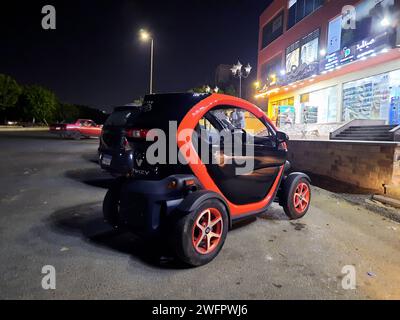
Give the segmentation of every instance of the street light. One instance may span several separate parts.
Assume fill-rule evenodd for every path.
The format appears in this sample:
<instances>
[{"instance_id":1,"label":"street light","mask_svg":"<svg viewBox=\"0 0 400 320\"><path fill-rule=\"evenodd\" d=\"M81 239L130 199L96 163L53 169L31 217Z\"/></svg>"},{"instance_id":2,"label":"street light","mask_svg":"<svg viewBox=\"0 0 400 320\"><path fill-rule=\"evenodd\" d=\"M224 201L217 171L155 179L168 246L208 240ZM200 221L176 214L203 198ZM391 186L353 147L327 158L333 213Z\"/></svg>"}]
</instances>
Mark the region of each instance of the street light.
<instances>
[{"instance_id":1,"label":"street light","mask_svg":"<svg viewBox=\"0 0 400 320\"><path fill-rule=\"evenodd\" d=\"M249 76L252 69L252 68L249 63L243 70L243 66L238 60L238 63L231 68L231 73L232 71L233 76L239 78L239 96L241 99L242 95L242 78L244 79L248 77Z\"/></svg>"},{"instance_id":2,"label":"street light","mask_svg":"<svg viewBox=\"0 0 400 320\"><path fill-rule=\"evenodd\" d=\"M151 41L151 55L150 74L150 94L154 93L153 92L153 78L154 60L154 40L150 33L143 29L141 29L140 32L140 39L144 42Z\"/></svg>"}]
</instances>

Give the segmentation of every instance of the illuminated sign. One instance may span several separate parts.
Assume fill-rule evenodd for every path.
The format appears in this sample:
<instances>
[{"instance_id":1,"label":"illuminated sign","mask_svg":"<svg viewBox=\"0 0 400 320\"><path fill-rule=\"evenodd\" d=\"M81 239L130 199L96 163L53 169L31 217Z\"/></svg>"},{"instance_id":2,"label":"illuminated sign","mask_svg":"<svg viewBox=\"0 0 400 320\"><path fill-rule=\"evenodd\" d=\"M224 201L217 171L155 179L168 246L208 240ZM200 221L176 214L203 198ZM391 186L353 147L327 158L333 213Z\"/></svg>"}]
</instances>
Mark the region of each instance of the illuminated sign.
<instances>
[{"instance_id":1,"label":"illuminated sign","mask_svg":"<svg viewBox=\"0 0 400 320\"><path fill-rule=\"evenodd\" d=\"M365 59L383 52L387 49L393 47L392 34L389 32L385 32L377 36L367 38L360 41L351 46L342 48L341 50L328 55L321 61L320 66L320 71L324 73L324 72L329 71L351 62Z\"/></svg>"},{"instance_id":2,"label":"illuminated sign","mask_svg":"<svg viewBox=\"0 0 400 320\"><path fill-rule=\"evenodd\" d=\"M341 48L341 43L342 23L342 18L340 15L339 17L329 22L328 36L327 51L328 54L331 54L340 50Z\"/></svg>"}]
</instances>

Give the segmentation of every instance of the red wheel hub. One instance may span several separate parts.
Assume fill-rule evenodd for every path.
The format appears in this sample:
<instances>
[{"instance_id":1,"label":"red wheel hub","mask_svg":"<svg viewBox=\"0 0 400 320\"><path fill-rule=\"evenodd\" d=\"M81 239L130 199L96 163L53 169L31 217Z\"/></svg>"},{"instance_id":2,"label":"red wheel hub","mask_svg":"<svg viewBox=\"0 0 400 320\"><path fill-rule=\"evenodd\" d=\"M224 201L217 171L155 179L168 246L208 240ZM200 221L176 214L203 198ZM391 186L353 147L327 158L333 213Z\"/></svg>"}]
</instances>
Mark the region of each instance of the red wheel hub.
<instances>
[{"instance_id":1,"label":"red wheel hub","mask_svg":"<svg viewBox=\"0 0 400 320\"><path fill-rule=\"evenodd\" d=\"M293 199L295 211L299 214L302 214L308 207L310 199L310 192L309 187L306 183L302 182L301 181L296 188L294 195L294 199Z\"/></svg>"},{"instance_id":2,"label":"red wheel hub","mask_svg":"<svg viewBox=\"0 0 400 320\"><path fill-rule=\"evenodd\" d=\"M214 208L208 208L202 212L198 217L194 225L192 233L192 242L193 246L198 253L203 254L208 254L214 251L220 242L222 237L223 229L223 220L220 211Z\"/></svg>"}]
</instances>

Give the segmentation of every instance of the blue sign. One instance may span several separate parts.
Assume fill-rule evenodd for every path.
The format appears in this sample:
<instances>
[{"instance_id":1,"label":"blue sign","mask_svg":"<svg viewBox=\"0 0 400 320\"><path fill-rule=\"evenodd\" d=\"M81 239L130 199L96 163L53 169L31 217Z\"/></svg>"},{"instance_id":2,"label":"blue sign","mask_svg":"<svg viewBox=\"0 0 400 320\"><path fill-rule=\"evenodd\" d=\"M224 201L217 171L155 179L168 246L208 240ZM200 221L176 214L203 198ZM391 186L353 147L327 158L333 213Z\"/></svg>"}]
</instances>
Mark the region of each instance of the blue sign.
<instances>
[{"instance_id":1,"label":"blue sign","mask_svg":"<svg viewBox=\"0 0 400 320\"><path fill-rule=\"evenodd\" d=\"M331 21L330 20L329 26L328 35L327 54L329 55L340 50L341 48L341 44L342 24L342 18L340 15L339 17Z\"/></svg>"}]
</instances>

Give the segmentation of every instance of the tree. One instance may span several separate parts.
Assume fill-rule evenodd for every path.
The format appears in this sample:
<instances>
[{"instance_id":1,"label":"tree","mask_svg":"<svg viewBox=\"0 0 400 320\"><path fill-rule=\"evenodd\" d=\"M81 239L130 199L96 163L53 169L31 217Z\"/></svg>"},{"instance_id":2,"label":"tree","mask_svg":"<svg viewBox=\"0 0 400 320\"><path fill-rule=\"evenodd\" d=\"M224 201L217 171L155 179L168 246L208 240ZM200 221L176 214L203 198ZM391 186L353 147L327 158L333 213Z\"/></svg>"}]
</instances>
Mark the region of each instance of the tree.
<instances>
[{"instance_id":1,"label":"tree","mask_svg":"<svg viewBox=\"0 0 400 320\"><path fill-rule=\"evenodd\" d=\"M42 121L47 124L48 122L52 120L56 117L57 107L58 102L56 97L54 93L47 89L37 85L33 85L24 87L23 92L21 96L20 103L23 111L26 116L33 119L33 123L36 120Z\"/></svg>"},{"instance_id":2,"label":"tree","mask_svg":"<svg viewBox=\"0 0 400 320\"><path fill-rule=\"evenodd\" d=\"M15 80L9 76L8 76L4 74L0 74L0 110L4 110L7 108L14 107L16 104L21 93L21 88Z\"/></svg>"},{"instance_id":3,"label":"tree","mask_svg":"<svg viewBox=\"0 0 400 320\"><path fill-rule=\"evenodd\" d=\"M68 104L60 103L58 107L58 111L57 120L67 122L71 122L75 121L79 118L80 114L80 110L78 106L72 104Z\"/></svg>"},{"instance_id":4,"label":"tree","mask_svg":"<svg viewBox=\"0 0 400 320\"><path fill-rule=\"evenodd\" d=\"M231 85L227 87L223 90L221 90L221 94L222 93L233 96L237 96L236 90L234 86L232 85Z\"/></svg>"}]
</instances>

